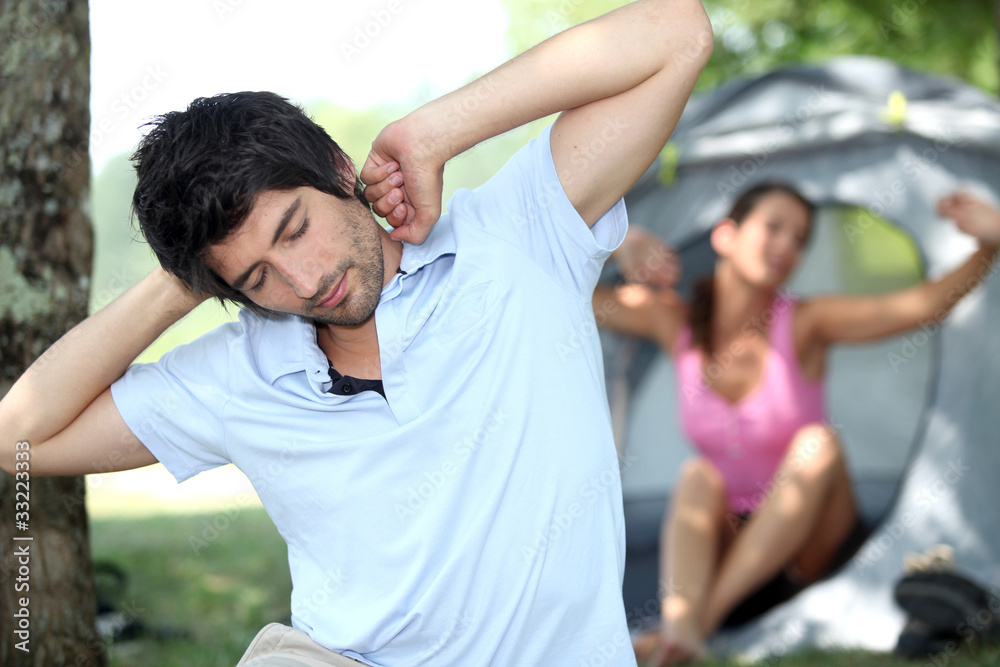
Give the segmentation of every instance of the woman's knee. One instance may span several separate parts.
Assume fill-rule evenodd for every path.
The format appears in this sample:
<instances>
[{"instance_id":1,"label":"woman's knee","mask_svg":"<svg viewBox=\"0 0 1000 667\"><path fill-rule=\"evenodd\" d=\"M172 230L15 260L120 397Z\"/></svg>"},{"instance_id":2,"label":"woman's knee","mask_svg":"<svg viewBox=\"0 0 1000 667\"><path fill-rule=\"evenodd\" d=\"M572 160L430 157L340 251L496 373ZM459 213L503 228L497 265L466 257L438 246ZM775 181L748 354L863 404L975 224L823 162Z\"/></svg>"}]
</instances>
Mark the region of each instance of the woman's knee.
<instances>
[{"instance_id":1,"label":"woman's knee","mask_svg":"<svg viewBox=\"0 0 1000 667\"><path fill-rule=\"evenodd\" d=\"M842 448L836 431L825 423L813 423L802 427L798 430L793 438L788 454L786 464L794 471L800 471L806 473L820 473L833 470L843 466L845 462Z\"/></svg>"},{"instance_id":2,"label":"woman's knee","mask_svg":"<svg viewBox=\"0 0 1000 667\"><path fill-rule=\"evenodd\" d=\"M707 459L703 457L695 457L684 462L681 468L675 493L679 495L694 496L701 498L707 497L724 499L725 491L725 483L718 469Z\"/></svg>"}]
</instances>

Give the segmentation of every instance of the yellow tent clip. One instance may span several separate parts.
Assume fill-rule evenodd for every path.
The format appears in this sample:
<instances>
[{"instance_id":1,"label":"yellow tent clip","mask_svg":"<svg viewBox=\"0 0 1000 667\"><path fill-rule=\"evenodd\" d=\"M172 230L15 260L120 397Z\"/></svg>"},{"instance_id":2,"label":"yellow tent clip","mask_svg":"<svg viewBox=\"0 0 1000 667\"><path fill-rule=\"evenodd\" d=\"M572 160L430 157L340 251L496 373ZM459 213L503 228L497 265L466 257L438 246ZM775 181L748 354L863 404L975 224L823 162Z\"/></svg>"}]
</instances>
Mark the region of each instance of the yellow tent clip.
<instances>
[{"instance_id":1,"label":"yellow tent clip","mask_svg":"<svg viewBox=\"0 0 1000 667\"><path fill-rule=\"evenodd\" d=\"M889 94L886 108L882 110L881 119L888 124L895 126L898 129L902 129L905 120L907 101L905 96L900 90L895 90Z\"/></svg>"},{"instance_id":2,"label":"yellow tent clip","mask_svg":"<svg viewBox=\"0 0 1000 667\"><path fill-rule=\"evenodd\" d=\"M664 147L659 156L660 162L658 173L658 180L661 185L666 186L673 185L680 156L680 148L673 142L668 142Z\"/></svg>"}]
</instances>

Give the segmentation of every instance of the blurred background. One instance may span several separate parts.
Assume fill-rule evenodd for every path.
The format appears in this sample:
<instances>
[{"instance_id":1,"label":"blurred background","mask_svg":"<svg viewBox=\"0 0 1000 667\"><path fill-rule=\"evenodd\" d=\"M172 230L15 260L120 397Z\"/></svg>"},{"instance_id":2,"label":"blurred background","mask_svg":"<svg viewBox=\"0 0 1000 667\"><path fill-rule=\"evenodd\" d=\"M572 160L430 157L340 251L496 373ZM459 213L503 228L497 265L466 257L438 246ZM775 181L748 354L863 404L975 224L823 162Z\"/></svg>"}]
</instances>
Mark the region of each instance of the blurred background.
<instances>
[{"instance_id":1,"label":"blurred background","mask_svg":"<svg viewBox=\"0 0 1000 667\"><path fill-rule=\"evenodd\" d=\"M601 0L356 0L348 2L237 0L176 0L170 3L91 0L89 7L91 49L90 208L95 240L87 311L94 313L150 272L155 261L129 217L134 178L129 156L142 135L142 126L164 112L182 109L195 97L242 90L272 90L303 106L360 164L381 127L425 102L464 84L551 35L626 3ZM160 465L141 470L88 476L86 500L94 559L126 567L129 579L109 569L102 590L111 593L124 628L145 624L147 637L183 637L186 648L162 652L148 644L115 647L111 664L232 664L260 626L287 613L289 585L283 545L244 476L230 466L202 474L180 486ZM707 91L733 79L760 74L788 64L824 62L838 55L861 54L886 58L910 68L962 80L995 96L1000 85L997 33L1000 2L932 0L721 0L704 2L715 31L715 49L695 91ZM445 172L445 200L458 188L479 186L551 119L546 119L486 142L451 162ZM166 332L138 361L148 361L237 315L211 302L204 305ZM878 234L870 235L872 257L895 257L900 275L883 276L885 290L920 278L913 250L885 229L885 250ZM636 470L633 486L648 484Z\"/></svg>"},{"instance_id":2,"label":"blurred background","mask_svg":"<svg viewBox=\"0 0 1000 667\"><path fill-rule=\"evenodd\" d=\"M96 241L88 311L95 312L145 275L155 262L129 217L134 177L129 158L146 122L167 111L181 109L196 97L240 90L273 90L302 105L360 165L372 140L386 123L484 73L554 33L625 4L609 0L370 0L349 3L289 2L278 6L258 0L184 0L170 4L93 0L90 5L92 95L91 102L92 215ZM709 90L730 79L758 74L792 63L821 63L839 54L879 55L918 70L961 79L995 95L998 89L997 7L989 1L895 0L735 0L704 3L715 31L715 49L695 91ZM144 472L91 477L87 508L97 517L109 513L199 510L217 494L253 493L239 472L227 469L206 473L180 487L158 466ZM551 118L486 142L451 162L446 169L445 200L459 187L476 187L492 174ZM168 331L138 359L148 362L237 314L210 301Z\"/></svg>"}]
</instances>

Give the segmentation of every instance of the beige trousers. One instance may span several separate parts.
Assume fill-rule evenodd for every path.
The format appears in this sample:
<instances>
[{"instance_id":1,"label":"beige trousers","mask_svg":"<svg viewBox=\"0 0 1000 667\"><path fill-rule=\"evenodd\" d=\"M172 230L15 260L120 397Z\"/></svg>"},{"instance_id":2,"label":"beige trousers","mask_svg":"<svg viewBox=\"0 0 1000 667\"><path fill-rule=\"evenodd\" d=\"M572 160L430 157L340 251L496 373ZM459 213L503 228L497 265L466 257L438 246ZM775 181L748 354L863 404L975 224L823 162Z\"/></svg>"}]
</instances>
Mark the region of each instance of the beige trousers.
<instances>
[{"instance_id":1,"label":"beige trousers","mask_svg":"<svg viewBox=\"0 0 1000 667\"><path fill-rule=\"evenodd\" d=\"M239 667L355 667L365 664L323 647L311 639L307 633L279 623L270 623L258 633L237 665Z\"/></svg>"}]
</instances>

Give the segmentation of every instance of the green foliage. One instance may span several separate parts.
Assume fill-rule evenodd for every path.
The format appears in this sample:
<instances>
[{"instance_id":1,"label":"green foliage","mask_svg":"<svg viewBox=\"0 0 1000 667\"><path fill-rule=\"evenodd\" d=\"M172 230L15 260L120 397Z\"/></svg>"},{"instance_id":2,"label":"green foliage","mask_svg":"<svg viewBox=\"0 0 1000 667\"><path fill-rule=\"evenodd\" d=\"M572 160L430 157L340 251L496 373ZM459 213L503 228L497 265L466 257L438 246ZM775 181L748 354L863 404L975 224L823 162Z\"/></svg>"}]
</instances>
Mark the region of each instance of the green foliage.
<instances>
[{"instance_id":1,"label":"green foliage","mask_svg":"<svg viewBox=\"0 0 1000 667\"><path fill-rule=\"evenodd\" d=\"M109 665L116 667L156 665L166 667L195 665L229 667L238 661L256 633L269 622L289 622L291 586L286 546L263 509L245 509L226 523L211 544L195 554L189 543L191 536L203 535L206 525L220 525L219 518L228 515L178 515L138 519L94 521L90 529L94 561L111 561L125 570L128 580L120 611L132 615L149 628L187 634L169 641L146 638L111 645Z\"/></svg>"},{"instance_id":2,"label":"green foliage","mask_svg":"<svg viewBox=\"0 0 1000 667\"><path fill-rule=\"evenodd\" d=\"M838 211L836 222L839 228L835 236L838 241L838 253L840 276L846 292L853 294L876 294L904 288L921 282L924 278L924 269L919 252L911 237L901 229L863 209L855 208L846 208Z\"/></svg>"},{"instance_id":3,"label":"green foliage","mask_svg":"<svg viewBox=\"0 0 1000 667\"><path fill-rule=\"evenodd\" d=\"M110 667L186 667L190 665L229 667L237 662L257 632L271 621L288 623L291 587L285 545L263 509L243 509L208 547L195 554L189 545L189 536L198 534L224 514L161 516L139 519L112 519L93 521L90 528L94 561L110 560L125 570L129 579L123 595L125 613L133 610L136 617L149 627L187 632L187 637L167 640L141 639L114 644L109 650ZM962 642L952 655L916 662L888 655L857 651L829 652L812 651L775 658L759 663L769 667L889 667L938 664L959 667L1000 664L1000 647L974 647ZM694 664L721 667L738 663L712 659Z\"/></svg>"},{"instance_id":4,"label":"green foliage","mask_svg":"<svg viewBox=\"0 0 1000 667\"><path fill-rule=\"evenodd\" d=\"M714 27L715 41L714 53L699 82L698 89L710 89L731 78L754 75L793 63L818 63L835 56L854 54L883 57L914 69L963 79L992 93L998 92L997 43L993 4L984 0L961 2L937 0L705 0L704 4ZM508 41L513 51L518 52L565 28L625 4L614 0L503 0L511 18Z\"/></svg>"},{"instance_id":5,"label":"green foliage","mask_svg":"<svg viewBox=\"0 0 1000 667\"><path fill-rule=\"evenodd\" d=\"M91 188L92 220L95 238L93 267L91 277L89 312L93 313L102 308L155 267L155 259L137 229L133 229L130 223L130 206L135 183L135 174L126 153L121 153L108 161L94 179Z\"/></svg>"},{"instance_id":6,"label":"green foliage","mask_svg":"<svg viewBox=\"0 0 1000 667\"><path fill-rule=\"evenodd\" d=\"M994 93L998 90L996 37L992 4L981 0L957 3L940 0L707 0L705 4L717 37L713 55L698 85L705 90L733 77L755 74L794 62L819 62L836 55L867 54L888 58L913 68L961 78ZM93 184L93 211L97 240L91 292L91 313L105 305L153 268L155 261L139 235L129 224L129 205L135 179L125 154L107 163ZM502 0L511 17L508 41L511 56L560 31L625 4L622 0ZM396 106L357 110L317 99L306 108L361 167L375 136L386 125L427 100L415 98ZM459 188L473 188L483 183L551 119L546 119L487 141L450 162L445 170L444 202ZM192 339L222 322L236 318L235 306L226 313L211 301L166 333L141 359L154 360L173 345Z\"/></svg>"}]
</instances>

